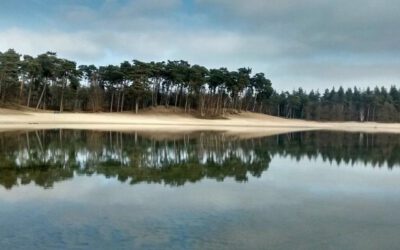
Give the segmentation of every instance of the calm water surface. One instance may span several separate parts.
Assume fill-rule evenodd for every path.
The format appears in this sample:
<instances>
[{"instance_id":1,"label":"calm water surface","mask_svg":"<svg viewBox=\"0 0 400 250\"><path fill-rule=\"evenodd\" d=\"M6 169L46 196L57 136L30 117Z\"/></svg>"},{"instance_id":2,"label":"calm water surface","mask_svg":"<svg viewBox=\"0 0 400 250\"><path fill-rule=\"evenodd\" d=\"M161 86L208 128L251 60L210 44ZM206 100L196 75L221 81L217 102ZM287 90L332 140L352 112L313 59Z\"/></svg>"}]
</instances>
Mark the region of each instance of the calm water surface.
<instances>
[{"instance_id":1,"label":"calm water surface","mask_svg":"<svg viewBox=\"0 0 400 250\"><path fill-rule=\"evenodd\" d=\"M400 135L324 132L303 132L259 138L245 138L224 133L202 132L175 134L50 130L46 131L23 131L0 134L0 249L398 249L400 244Z\"/></svg>"}]
</instances>

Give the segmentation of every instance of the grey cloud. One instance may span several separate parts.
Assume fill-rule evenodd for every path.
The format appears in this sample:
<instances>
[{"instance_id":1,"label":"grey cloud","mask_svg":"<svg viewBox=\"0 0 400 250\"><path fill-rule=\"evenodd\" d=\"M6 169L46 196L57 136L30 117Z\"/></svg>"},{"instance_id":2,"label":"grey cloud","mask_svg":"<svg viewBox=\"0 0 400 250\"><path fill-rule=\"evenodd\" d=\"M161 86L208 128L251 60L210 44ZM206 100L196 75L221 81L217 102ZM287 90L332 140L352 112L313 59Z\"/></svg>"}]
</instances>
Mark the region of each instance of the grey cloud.
<instances>
[{"instance_id":1,"label":"grey cloud","mask_svg":"<svg viewBox=\"0 0 400 250\"><path fill-rule=\"evenodd\" d=\"M399 71L400 63L343 63L331 62L306 62L300 63L298 62L288 63L279 67L275 68L272 72L276 83L286 83L282 85L276 84L275 87L279 90L293 90L290 87L294 88L301 87L307 90L314 89L318 89L322 91L327 88L342 86L346 88L351 88L355 86L362 88L380 86L378 87L384 86L388 87L392 85L397 85L400 78L400 73Z\"/></svg>"},{"instance_id":2,"label":"grey cloud","mask_svg":"<svg viewBox=\"0 0 400 250\"><path fill-rule=\"evenodd\" d=\"M24 27L13 27L0 31L0 49L15 48L23 53L36 54L51 50L57 51L60 56L71 58L81 63L108 64L136 58L142 60L156 60L181 59L211 67L226 66L231 69L247 66L266 73L271 79L275 87L282 89L302 86L306 88L319 87L325 84L327 88L337 84L352 85L359 84L363 86L381 84L387 85L394 84L400 77L396 70L400 64L400 30L396 27L400 21L400 3L395 0L355 0L351 1L311 0L294 1L290 0L194 0L193 10L189 13L183 0L142 0L128 1L121 6L121 1L110 0L102 2L95 8L80 1L64 2L53 15L44 15L48 23L54 23L49 27L35 30Z\"/></svg>"},{"instance_id":3,"label":"grey cloud","mask_svg":"<svg viewBox=\"0 0 400 250\"><path fill-rule=\"evenodd\" d=\"M287 39L295 40L302 47L312 47L312 50L305 51L307 55L327 51L341 51L349 53L358 53L381 52L390 49L400 54L400 32L397 27L400 22L400 4L394 0L358 0L350 1L340 0L336 1L320 0L305 0L301 1L279 0L266 1L258 0L241 1L237 0L197 0L197 3L205 8L211 6L218 6L219 10L224 9L218 13L214 13L214 18L225 23L233 23L236 28L244 26L251 32L262 32L266 35L278 37L283 41ZM237 22L243 26L237 26Z\"/></svg>"},{"instance_id":4,"label":"grey cloud","mask_svg":"<svg viewBox=\"0 0 400 250\"><path fill-rule=\"evenodd\" d=\"M195 0L198 6L209 18L220 24L219 29L229 30L248 38L249 46L254 51L259 50L259 56L252 57L253 53L242 57L254 62L258 69L266 71L270 73L275 86L280 89L302 86L308 88L323 88L341 84L348 86L359 85L363 87L368 86L396 84L400 78L397 68L400 64L400 31L398 27L400 20L400 3L395 0L355 0L351 1L309 0L294 1L290 0L271 0L267 1L257 0ZM252 43L256 37L262 37L265 43ZM268 62L263 64L261 58Z\"/></svg>"},{"instance_id":5,"label":"grey cloud","mask_svg":"<svg viewBox=\"0 0 400 250\"><path fill-rule=\"evenodd\" d=\"M119 4L118 1L107 1L102 4L96 9L91 8L83 5L67 5L63 7L64 10L59 18L63 19L65 24L72 29L88 29L101 30L108 29L117 30L123 32L131 29L140 30L144 30L152 28L162 29L175 22L174 15L170 15L168 14L177 12L181 5L181 0L136 0L134 1L129 1L124 5Z\"/></svg>"},{"instance_id":6,"label":"grey cloud","mask_svg":"<svg viewBox=\"0 0 400 250\"><path fill-rule=\"evenodd\" d=\"M178 34L173 29L163 30L151 30L143 31L131 30L127 32L105 30L105 31L62 32L52 31L32 32L24 29L10 29L1 32L0 49L5 50L10 47L14 48L22 53L35 55L49 50L58 52L60 56L67 57L81 62L79 63L117 63L123 60L131 60L134 58L147 61L154 60L183 59L196 63L214 67L229 66L234 69L239 65L246 66L251 66L252 62L257 59L258 49L246 49L249 43L256 47L264 41L262 38L256 38L252 42L235 33L227 32L200 31L195 33L184 31ZM112 53L112 57L118 59L114 62L103 62L109 51ZM252 59L246 59L246 57L252 57Z\"/></svg>"},{"instance_id":7,"label":"grey cloud","mask_svg":"<svg viewBox=\"0 0 400 250\"><path fill-rule=\"evenodd\" d=\"M23 29L12 28L0 32L0 50L4 51L9 48L14 48L20 53L36 55L48 51L53 51L58 53L65 57L73 58L77 58L85 60L93 60L102 56L103 56L103 51L99 44L90 38L90 34L85 32L77 32L73 34L55 31L35 32Z\"/></svg>"}]
</instances>

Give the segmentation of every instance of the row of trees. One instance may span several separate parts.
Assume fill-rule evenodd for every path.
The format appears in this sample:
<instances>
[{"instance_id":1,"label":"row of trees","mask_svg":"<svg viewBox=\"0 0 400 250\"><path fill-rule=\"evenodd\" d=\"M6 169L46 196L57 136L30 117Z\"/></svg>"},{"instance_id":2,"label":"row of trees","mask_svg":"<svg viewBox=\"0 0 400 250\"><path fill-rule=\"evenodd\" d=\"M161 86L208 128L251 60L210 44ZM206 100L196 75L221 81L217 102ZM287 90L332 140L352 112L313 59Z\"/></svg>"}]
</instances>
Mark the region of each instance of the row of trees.
<instances>
[{"instance_id":1,"label":"row of trees","mask_svg":"<svg viewBox=\"0 0 400 250\"><path fill-rule=\"evenodd\" d=\"M113 65L97 67L93 65L81 65L77 67L76 63L66 59L58 58L56 54L50 52L34 57L25 55L21 61L21 56L12 49L0 54L0 93L2 103L11 102L31 107L47 109L56 109L61 112L66 109L71 110L120 112L129 110L133 110L137 113L140 108L162 105L167 107L181 108L188 112L196 112L202 116L219 116L230 110L262 110L272 92L271 82L261 72L251 76L251 68L241 68L236 71L230 71L225 68L215 69L208 69L199 65L191 65L185 61L152 62L148 63L135 60L131 63L126 61L118 65Z\"/></svg>"},{"instance_id":2,"label":"row of trees","mask_svg":"<svg viewBox=\"0 0 400 250\"><path fill-rule=\"evenodd\" d=\"M307 93L301 89L296 90L291 93L287 92L278 93L274 92L269 99L271 109L267 112L272 115L282 116L288 118L295 118L312 120L335 121L375 121L396 122L400 122L400 90L393 85L389 90L384 87L379 88L375 87L372 91L369 87L364 90L356 88L349 88L345 90L341 87L337 89L333 88L330 90L326 89L322 94L317 91L311 91Z\"/></svg>"},{"instance_id":3,"label":"row of trees","mask_svg":"<svg viewBox=\"0 0 400 250\"><path fill-rule=\"evenodd\" d=\"M168 108L180 108L186 112L195 113L203 117L215 117L222 116L228 112L253 111L282 117L316 120L388 121L393 122L400 122L400 90L393 85L390 89L380 88L362 90L357 88L344 90L343 88L327 90L322 93L315 91L307 92L301 89L291 92L278 92L273 90L271 83L263 73L253 74L250 68L241 68L236 71L230 71L226 68L208 69L199 65L191 65L185 61L152 62L148 63L135 60L131 62L126 61L118 65L99 66L87 65L78 66L75 62L57 57L55 53L50 52L34 57L27 55L22 56L11 49L0 54L0 96L2 104L11 103L39 109L100 112L98 111L120 112L132 110L137 113L140 109L162 105Z\"/></svg>"}]
</instances>

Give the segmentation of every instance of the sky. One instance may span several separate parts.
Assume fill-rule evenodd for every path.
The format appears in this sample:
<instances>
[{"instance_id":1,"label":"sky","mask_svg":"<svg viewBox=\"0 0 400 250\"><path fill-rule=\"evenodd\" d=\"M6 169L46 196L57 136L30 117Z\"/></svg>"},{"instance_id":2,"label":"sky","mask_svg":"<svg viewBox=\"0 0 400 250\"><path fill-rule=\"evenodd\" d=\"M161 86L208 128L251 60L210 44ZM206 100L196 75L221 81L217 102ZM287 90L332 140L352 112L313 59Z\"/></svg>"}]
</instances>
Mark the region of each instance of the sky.
<instances>
[{"instance_id":1,"label":"sky","mask_svg":"<svg viewBox=\"0 0 400 250\"><path fill-rule=\"evenodd\" d=\"M93 64L97 65L118 64L123 61L136 59L146 61L186 60L193 64L200 64L211 68L228 67L231 71L241 67L251 67L254 73L263 72L273 82L273 87L279 90L291 90L301 87L307 90L358 86L363 88L369 87L399 85L400 78L400 1L395 0L239 0L18 0L0 0L0 51L13 48L22 54L36 55L48 51L54 51L61 57L77 61L80 64Z\"/></svg>"}]
</instances>

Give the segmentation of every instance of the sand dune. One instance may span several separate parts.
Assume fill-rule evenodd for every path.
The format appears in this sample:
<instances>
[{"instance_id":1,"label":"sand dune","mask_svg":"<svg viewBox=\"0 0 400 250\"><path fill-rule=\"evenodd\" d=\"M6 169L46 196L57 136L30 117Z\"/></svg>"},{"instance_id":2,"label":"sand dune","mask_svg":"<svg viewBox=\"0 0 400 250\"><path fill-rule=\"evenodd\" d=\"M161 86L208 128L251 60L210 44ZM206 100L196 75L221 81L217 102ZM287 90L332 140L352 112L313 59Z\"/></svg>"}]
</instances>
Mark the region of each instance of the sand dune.
<instances>
[{"instance_id":1,"label":"sand dune","mask_svg":"<svg viewBox=\"0 0 400 250\"><path fill-rule=\"evenodd\" d=\"M193 116L159 108L154 110L141 113L142 114L122 113L73 113L37 112L30 110L25 110L21 111L6 109L0 109L0 130L45 129L61 128L66 129L121 130L154 131L164 131L168 133L179 131L210 130L214 130L246 134L250 136L258 133L263 135L307 130L330 130L349 131L372 132L381 132L400 133L400 123L383 123L367 122L363 123L355 122L317 122L287 119L248 112L243 112L239 114L230 115L223 119L200 119Z\"/></svg>"}]
</instances>

